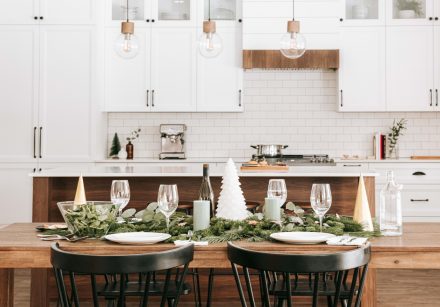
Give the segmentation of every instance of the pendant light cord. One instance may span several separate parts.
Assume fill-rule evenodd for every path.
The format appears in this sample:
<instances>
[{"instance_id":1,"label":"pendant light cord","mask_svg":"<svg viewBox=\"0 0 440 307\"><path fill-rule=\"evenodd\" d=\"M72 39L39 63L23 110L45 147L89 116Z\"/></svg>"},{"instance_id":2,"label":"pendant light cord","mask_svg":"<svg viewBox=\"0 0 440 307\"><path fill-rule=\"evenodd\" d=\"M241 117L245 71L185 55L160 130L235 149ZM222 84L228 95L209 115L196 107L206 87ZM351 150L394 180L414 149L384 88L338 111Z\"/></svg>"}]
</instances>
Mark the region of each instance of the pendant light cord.
<instances>
[{"instance_id":1,"label":"pendant light cord","mask_svg":"<svg viewBox=\"0 0 440 307\"><path fill-rule=\"evenodd\" d=\"M126 3L127 3L126 16L126 21L129 22L129 12L128 14L129 8L129 0L127 0Z\"/></svg>"},{"instance_id":2,"label":"pendant light cord","mask_svg":"<svg viewBox=\"0 0 440 307\"><path fill-rule=\"evenodd\" d=\"M211 21L211 0L209 0L208 3L208 21Z\"/></svg>"},{"instance_id":3,"label":"pendant light cord","mask_svg":"<svg viewBox=\"0 0 440 307\"><path fill-rule=\"evenodd\" d=\"M293 22L295 19L295 0L292 0L292 12L293 20L292 18Z\"/></svg>"}]
</instances>

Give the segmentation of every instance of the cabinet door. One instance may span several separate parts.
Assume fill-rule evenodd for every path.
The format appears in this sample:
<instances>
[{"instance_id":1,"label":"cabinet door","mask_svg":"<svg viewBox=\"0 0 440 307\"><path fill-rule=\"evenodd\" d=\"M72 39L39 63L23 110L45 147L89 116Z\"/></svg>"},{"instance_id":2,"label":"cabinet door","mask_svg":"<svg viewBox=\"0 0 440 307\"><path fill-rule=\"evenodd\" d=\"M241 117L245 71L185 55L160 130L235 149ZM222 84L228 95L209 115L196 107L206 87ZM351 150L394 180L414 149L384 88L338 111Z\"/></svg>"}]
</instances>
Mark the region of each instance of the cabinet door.
<instances>
[{"instance_id":1,"label":"cabinet door","mask_svg":"<svg viewBox=\"0 0 440 307\"><path fill-rule=\"evenodd\" d=\"M389 25L432 25L434 18L434 0L419 0L415 1L413 0L409 1L397 0L387 0L387 5L386 9L387 17L386 23Z\"/></svg>"},{"instance_id":2,"label":"cabinet door","mask_svg":"<svg viewBox=\"0 0 440 307\"><path fill-rule=\"evenodd\" d=\"M340 56L339 81L340 91L339 111L356 111L364 111L373 112L386 110L385 91L385 27L345 27L341 29Z\"/></svg>"},{"instance_id":3,"label":"cabinet door","mask_svg":"<svg viewBox=\"0 0 440 307\"><path fill-rule=\"evenodd\" d=\"M105 109L109 112L145 112L150 110L151 103L150 78L150 55L151 33L150 29L136 29L135 34L139 41L139 53L135 58L129 59L124 59L118 56L113 47L115 40L120 34L120 28L106 29L105 46Z\"/></svg>"},{"instance_id":4,"label":"cabinet door","mask_svg":"<svg viewBox=\"0 0 440 307\"><path fill-rule=\"evenodd\" d=\"M186 112L195 111L196 107L196 30L191 28L154 28L152 32L151 49L152 47L151 64L151 89L152 99L151 101L152 111L161 112Z\"/></svg>"},{"instance_id":5,"label":"cabinet door","mask_svg":"<svg viewBox=\"0 0 440 307\"><path fill-rule=\"evenodd\" d=\"M127 19L127 16L131 21L136 23L136 27L147 27L151 24L153 16L152 11L152 0L128 0L128 10L127 7L127 0L105 0L105 7L107 24L115 26L119 25L122 21Z\"/></svg>"},{"instance_id":6,"label":"cabinet door","mask_svg":"<svg viewBox=\"0 0 440 307\"><path fill-rule=\"evenodd\" d=\"M38 0L2 0L1 4L0 17L0 24L24 24L22 25L30 24L34 24L37 22L35 18L38 14Z\"/></svg>"},{"instance_id":7,"label":"cabinet door","mask_svg":"<svg viewBox=\"0 0 440 307\"><path fill-rule=\"evenodd\" d=\"M387 88L387 107L388 111L428 111L432 109L434 103L433 98L434 94L433 81L434 72L433 71L433 26L406 27L402 26L400 27L387 27L387 54L386 58Z\"/></svg>"},{"instance_id":8,"label":"cabinet door","mask_svg":"<svg viewBox=\"0 0 440 307\"><path fill-rule=\"evenodd\" d=\"M197 19L196 16L196 8L198 0L152 0L152 12L155 26L166 27L195 27Z\"/></svg>"},{"instance_id":9,"label":"cabinet door","mask_svg":"<svg viewBox=\"0 0 440 307\"><path fill-rule=\"evenodd\" d=\"M440 26L435 26L434 29L434 79L435 81L434 86L435 90L434 95L435 93L434 102L435 110L440 112ZM439 3L439 10L440 8L440 1Z\"/></svg>"},{"instance_id":10,"label":"cabinet door","mask_svg":"<svg viewBox=\"0 0 440 307\"><path fill-rule=\"evenodd\" d=\"M32 222L32 178L28 175L33 172L37 164L0 164L0 190L2 193L2 213L0 216L0 224L8 224L20 222L23 223L27 223Z\"/></svg>"},{"instance_id":11,"label":"cabinet door","mask_svg":"<svg viewBox=\"0 0 440 307\"><path fill-rule=\"evenodd\" d=\"M0 161L33 161L35 153L34 145L36 145L35 135L38 117L37 113L38 89L38 28L33 26L0 26L0 103L1 107L0 118L0 138L2 141L2 146L0 146Z\"/></svg>"},{"instance_id":12,"label":"cabinet door","mask_svg":"<svg viewBox=\"0 0 440 307\"><path fill-rule=\"evenodd\" d=\"M92 93L94 66L94 48L95 34L92 27L76 26L45 26L41 28L40 47L41 52L40 61L40 99L39 114L40 126L39 130L41 147L39 149L40 161L45 162L68 161L72 162L79 161L87 161L91 159L91 127Z\"/></svg>"},{"instance_id":13,"label":"cabinet door","mask_svg":"<svg viewBox=\"0 0 440 307\"><path fill-rule=\"evenodd\" d=\"M385 25L385 0L341 0L342 21L342 26L364 26L381 25Z\"/></svg>"},{"instance_id":14,"label":"cabinet door","mask_svg":"<svg viewBox=\"0 0 440 307\"><path fill-rule=\"evenodd\" d=\"M39 16L43 17L42 23L47 24L64 24L68 25L83 24L94 24L94 19L96 1L84 0L40 0L40 11Z\"/></svg>"},{"instance_id":15,"label":"cabinet door","mask_svg":"<svg viewBox=\"0 0 440 307\"><path fill-rule=\"evenodd\" d=\"M223 42L223 51L218 57L212 58L205 58L198 53L197 96L197 110L201 112L240 112L244 110L244 103L242 85L243 72L242 65L241 34L240 29L232 28L220 28L217 32L221 35Z\"/></svg>"},{"instance_id":16,"label":"cabinet door","mask_svg":"<svg viewBox=\"0 0 440 307\"><path fill-rule=\"evenodd\" d=\"M197 20L198 19L197 25L202 25L203 21L208 19L215 20L218 27L236 27L238 22L242 20L242 0L198 0L197 15L198 15Z\"/></svg>"}]
</instances>

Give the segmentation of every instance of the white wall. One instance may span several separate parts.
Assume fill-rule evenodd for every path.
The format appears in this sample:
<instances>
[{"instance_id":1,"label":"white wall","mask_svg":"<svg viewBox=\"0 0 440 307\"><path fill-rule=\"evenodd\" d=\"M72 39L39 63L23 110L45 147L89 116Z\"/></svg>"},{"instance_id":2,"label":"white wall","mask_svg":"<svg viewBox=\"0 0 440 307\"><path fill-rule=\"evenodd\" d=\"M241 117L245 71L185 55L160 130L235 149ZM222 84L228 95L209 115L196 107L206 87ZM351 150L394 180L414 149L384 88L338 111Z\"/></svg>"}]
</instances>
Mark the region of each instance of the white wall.
<instances>
[{"instance_id":1,"label":"white wall","mask_svg":"<svg viewBox=\"0 0 440 307\"><path fill-rule=\"evenodd\" d=\"M401 138L400 155L406 157L416 154L421 155L440 154L440 113L337 113L337 72L308 70L292 71L263 71L253 70L245 72L245 113L112 113L108 115L108 148L115 131L120 135L121 143L126 144L124 137L139 126L143 130L140 139L135 141L135 157L153 158L158 156L160 148L159 124L184 123L189 127L186 136L188 157L250 157L254 150L248 147L252 144L289 144L287 153L327 153L337 158L343 154L372 155L372 136L375 131L386 131L392 124L394 119L403 117L409 120L406 135Z\"/></svg>"}]
</instances>

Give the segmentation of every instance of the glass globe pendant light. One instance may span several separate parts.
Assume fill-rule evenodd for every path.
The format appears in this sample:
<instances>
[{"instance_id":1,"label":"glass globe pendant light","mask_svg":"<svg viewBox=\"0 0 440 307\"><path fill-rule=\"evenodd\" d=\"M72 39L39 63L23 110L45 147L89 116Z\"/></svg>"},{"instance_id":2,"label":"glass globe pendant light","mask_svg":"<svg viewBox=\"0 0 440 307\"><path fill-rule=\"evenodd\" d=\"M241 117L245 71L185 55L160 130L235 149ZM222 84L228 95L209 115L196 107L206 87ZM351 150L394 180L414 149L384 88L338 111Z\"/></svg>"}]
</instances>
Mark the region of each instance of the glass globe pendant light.
<instances>
[{"instance_id":1,"label":"glass globe pendant light","mask_svg":"<svg viewBox=\"0 0 440 307\"><path fill-rule=\"evenodd\" d=\"M198 43L199 47L199 51L201 55L207 58L213 58L218 56L222 52L223 48L223 43L220 35L216 33L216 25L215 21L211 21L211 1L209 0L209 5L208 12L209 18L203 22L203 33L200 37Z\"/></svg>"},{"instance_id":2,"label":"glass globe pendant light","mask_svg":"<svg viewBox=\"0 0 440 307\"><path fill-rule=\"evenodd\" d=\"M295 21L294 16L294 11L295 5L293 0L293 20L288 21L287 29L287 33L282 36L280 43L280 50L283 55L287 58L291 59L295 59L299 58L305 54L306 48L307 43L305 38L300 32L300 21Z\"/></svg>"},{"instance_id":3,"label":"glass globe pendant light","mask_svg":"<svg viewBox=\"0 0 440 307\"><path fill-rule=\"evenodd\" d=\"M128 17L129 7L128 0L127 1L127 12L126 21L121 22L121 33L115 41L114 45L114 49L117 54L121 57L125 59L130 59L136 57L139 51L139 43L137 38L134 34L134 23L129 21L129 15Z\"/></svg>"}]
</instances>

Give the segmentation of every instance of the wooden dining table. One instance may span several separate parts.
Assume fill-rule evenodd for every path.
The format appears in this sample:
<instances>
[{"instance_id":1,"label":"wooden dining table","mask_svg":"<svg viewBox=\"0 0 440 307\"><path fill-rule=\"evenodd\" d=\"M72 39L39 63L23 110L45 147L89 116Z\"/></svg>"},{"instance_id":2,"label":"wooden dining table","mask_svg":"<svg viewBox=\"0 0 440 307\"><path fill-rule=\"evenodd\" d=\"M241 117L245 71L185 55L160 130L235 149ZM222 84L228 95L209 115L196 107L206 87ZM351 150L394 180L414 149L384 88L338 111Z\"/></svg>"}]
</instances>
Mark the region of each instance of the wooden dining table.
<instances>
[{"instance_id":1,"label":"wooden dining table","mask_svg":"<svg viewBox=\"0 0 440 307\"><path fill-rule=\"evenodd\" d=\"M31 306L48 306L49 302L47 295L49 268L51 268L50 257L50 242L40 240L35 229L36 224L28 223L10 224L0 230L0 306L13 307L13 299L14 269L33 269L31 285ZM440 270L440 223L405 223L404 228L404 234L399 237L380 237L371 239L372 256L363 298L362 306L377 306L376 285L376 271L383 269L407 269ZM82 253L97 254L120 254L154 252L174 248L174 244L160 244L140 246L121 245L103 240L89 239L88 240L72 243L60 241L61 247L66 250ZM354 248L346 246L312 245L294 245L270 242L239 242L240 245L251 249L262 251L286 253L317 253L339 251ZM225 243L195 247L194 261L190 265L195 268L229 268L230 264L227 258L227 248Z\"/></svg>"}]
</instances>

